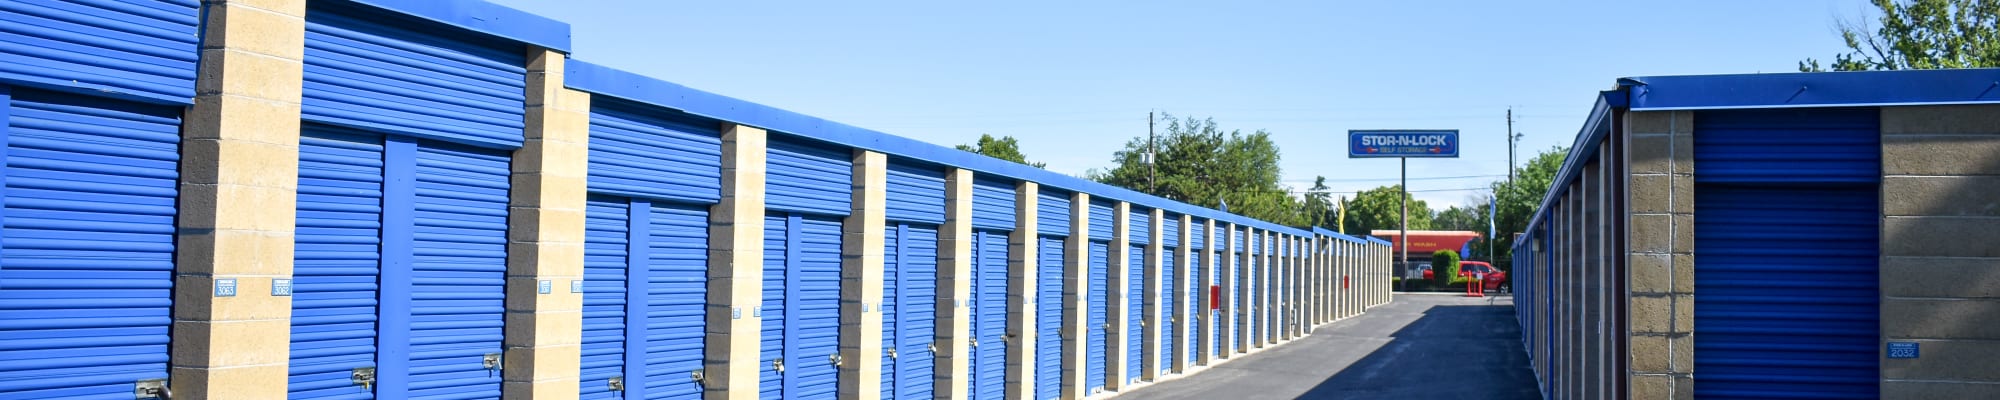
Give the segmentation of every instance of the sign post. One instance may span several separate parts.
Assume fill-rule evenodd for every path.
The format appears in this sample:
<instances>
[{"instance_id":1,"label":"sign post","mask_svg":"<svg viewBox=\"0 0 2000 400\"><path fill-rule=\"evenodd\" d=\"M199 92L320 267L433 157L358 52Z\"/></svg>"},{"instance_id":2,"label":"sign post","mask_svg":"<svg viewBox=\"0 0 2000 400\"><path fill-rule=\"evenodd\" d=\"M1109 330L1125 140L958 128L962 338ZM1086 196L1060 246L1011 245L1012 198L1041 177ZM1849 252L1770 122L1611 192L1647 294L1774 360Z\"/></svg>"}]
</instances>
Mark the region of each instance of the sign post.
<instances>
[{"instance_id":1,"label":"sign post","mask_svg":"<svg viewBox=\"0 0 2000 400\"><path fill-rule=\"evenodd\" d=\"M1397 267L1405 270L1405 278L1402 282L1406 291L1409 279L1408 273L1408 214L1407 159L1412 157L1423 158L1457 158L1459 153L1458 142L1459 130L1349 130L1349 158L1399 158L1401 167L1399 188L1401 192L1401 234L1399 238L1400 258Z\"/></svg>"}]
</instances>

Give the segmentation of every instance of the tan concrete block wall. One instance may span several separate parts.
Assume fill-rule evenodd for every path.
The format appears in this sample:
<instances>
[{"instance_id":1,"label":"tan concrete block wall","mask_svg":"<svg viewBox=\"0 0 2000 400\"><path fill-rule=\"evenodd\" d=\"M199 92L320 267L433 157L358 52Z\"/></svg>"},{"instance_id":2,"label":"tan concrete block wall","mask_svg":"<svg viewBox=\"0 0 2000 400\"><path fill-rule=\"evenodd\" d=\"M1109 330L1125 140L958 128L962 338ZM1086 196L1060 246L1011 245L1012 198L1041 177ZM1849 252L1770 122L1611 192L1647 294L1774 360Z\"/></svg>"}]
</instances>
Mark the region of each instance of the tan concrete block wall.
<instances>
[{"instance_id":1,"label":"tan concrete block wall","mask_svg":"<svg viewBox=\"0 0 2000 400\"><path fill-rule=\"evenodd\" d=\"M2000 245L2000 179L2000 106L1992 105L1881 107L1883 159L1881 250L1881 331L1883 342L1917 342L1921 346L1920 359L1881 359L1883 398L2000 398L2000 348L2000 330L1991 320L2000 313Z\"/></svg>"},{"instance_id":2,"label":"tan concrete block wall","mask_svg":"<svg viewBox=\"0 0 2000 400\"><path fill-rule=\"evenodd\" d=\"M1694 196L1692 152L1694 113L1689 111L1629 112L1625 119L1626 167L1629 173L1625 178L1626 192L1627 275L1626 282L1631 295L1626 311L1629 343L1628 366L1630 396L1635 399L1691 398L1693 371L1692 367L1694 274L1693 223Z\"/></svg>"},{"instance_id":3,"label":"tan concrete block wall","mask_svg":"<svg viewBox=\"0 0 2000 400\"><path fill-rule=\"evenodd\" d=\"M273 280L292 280L304 42L304 0L285 1L212 1L207 3L196 96L183 128L175 280L169 386L178 399L283 398L287 388L291 297L270 295ZM212 297L215 281L233 278L238 288L234 297Z\"/></svg>"},{"instance_id":4,"label":"tan concrete block wall","mask_svg":"<svg viewBox=\"0 0 2000 400\"><path fill-rule=\"evenodd\" d=\"M1063 368L1060 385L1062 400L1079 400L1087 397L1089 388L1083 378L1088 328L1086 314L1089 310L1084 298L1088 293L1088 282L1089 209L1090 195L1083 193L1075 193L1071 200L1070 236L1065 240L1064 266L1062 336L1061 364Z\"/></svg>"},{"instance_id":5,"label":"tan concrete block wall","mask_svg":"<svg viewBox=\"0 0 2000 400\"><path fill-rule=\"evenodd\" d=\"M1061 299L1037 299L1038 275L1038 217L1039 184L1023 181L1016 185L1016 219L1014 228L1009 237L1008 301L1007 335L1011 338L1006 355L1005 397L1010 400L1029 400L1034 398L1034 385L1038 373L1060 373L1060 371L1036 371L1035 351L1040 340L1054 340L1058 338L1040 338L1036 326L1038 301L1061 301Z\"/></svg>"},{"instance_id":6,"label":"tan concrete block wall","mask_svg":"<svg viewBox=\"0 0 2000 400\"><path fill-rule=\"evenodd\" d=\"M746 310L761 303L764 219L766 192L765 180L768 132L759 128L725 123L722 130L721 200L710 211L706 324L703 390L706 400L750 400L758 397L759 348L761 319Z\"/></svg>"},{"instance_id":7,"label":"tan concrete block wall","mask_svg":"<svg viewBox=\"0 0 2000 400\"><path fill-rule=\"evenodd\" d=\"M503 397L510 399L573 399L577 397L581 335L581 294L559 289L542 295L536 289L541 280L560 287L583 279L584 204L587 167L589 95L564 88L563 53L532 47L528 51L527 107L523 146L513 153L509 211L509 252L507 272L506 323L503 376Z\"/></svg>"},{"instance_id":8,"label":"tan concrete block wall","mask_svg":"<svg viewBox=\"0 0 2000 400\"><path fill-rule=\"evenodd\" d=\"M1141 330L1142 343L1141 358L1141 380L1153 381L1158 379L1162 361L1161 357L1162 341L1164 331L1162 322L1164 318L1161 300L1164 279L1170 279L1164 273L1162 262L1164 213L1158 209L1153 209L1150 213L1150 220L1148 236L1152 240L1144 247L1145 258L1138 261L1143 263L1142 317L1142 325L1135 328Z\"/></svg>"},{"instance_id":9,"label":"tan concrete block wall","mask_svg":"<svg viewBox=\"0 0 2000 400\"><path fill-rule=\"evenodd\" d=\"M852 159L852 179L850 213L842 222L842 250L839 353L841 357L838 396L844 400L868 400L881 398L883 315L880 308L884 296L885 246L884 240L887 193L886 170L888 162L885 154L857 149Z\"/></svg>"},{"instance_id":10,"label":"tan concrete block wall","mask_svg":"<svg viewBox=\"0 0 2000 400\"><path fill-rule=\"evenodd\" d=\"M971 315L968 306L972 299L971 283L974 278L972 268L972 248L975 244L972 229L973 171L954 168L947 171L945 221L941 228L938 267L939 298L937 304L939 352L934 360L935 397L939 399L966 399L970 381L971 346Z\"/></svg>"},{"instance_id":11,"label":"tan concrete block wall","mask_svg":"<svg viewBox=\"0 0 2000 400\"><path fill-rule=\"evenodd\" d=\"M1106 323L1111 327L1107 330L1106 373L1106 390L1115 391L1123 390L1139 377L1126 375L1129 363L1129 341L1127 331L1141 328L1129 326L1130 300L1129 292L1130 282L1129 266L1139 261L1131 260L1129 248L1131 234L1130 203L1119 201L1114 206L1113 232L1107 256L1108 264L1105 294L1109 297Z\"/></svg>"}]
</instances>

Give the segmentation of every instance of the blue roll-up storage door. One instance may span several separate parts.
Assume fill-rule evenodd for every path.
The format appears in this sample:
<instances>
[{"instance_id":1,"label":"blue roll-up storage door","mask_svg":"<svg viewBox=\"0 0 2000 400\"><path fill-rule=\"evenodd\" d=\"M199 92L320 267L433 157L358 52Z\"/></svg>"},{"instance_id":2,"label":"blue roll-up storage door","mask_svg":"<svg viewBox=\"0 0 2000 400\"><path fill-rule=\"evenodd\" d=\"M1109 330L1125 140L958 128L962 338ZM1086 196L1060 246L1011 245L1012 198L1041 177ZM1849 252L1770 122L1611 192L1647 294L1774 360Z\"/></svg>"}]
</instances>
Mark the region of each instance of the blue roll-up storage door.
<instances>
[{"instance_id":1,"label":"blue roll-up storage door","mask_svg":"<svg viewBox=\"0 0 2000 400\"><path fill-rule=\"evenodd\" d=\"M198 47L199 2L195 0L152 1L148 0L31 0L0 3L0 60L0 81L20 82L24 86L57 87L115 96L132 96L181 104L193 99Z\"/></svg>"},{"instance_id":2,"label":"blue roll-up storage door","mask_svg":"<svg viewBox=\"0 0 2000 400\"><path fill-rule=\"evenodd\" d=\"M1089 201L1089 224L1088 231L1090 240L1103 240L1108 241L1114 238L1115 229L1114 220L1115 213L1114 202L1093 198Z\"/></svg>"},{"instance_id":3,"label":"blue roll-up storage door","mask_svg":"<svg viewBox=\"0 0 2000 400\"><path fill-rule=\"evenodd\" d=\"M0 338L0 398L130 398L136 380L166 378L171 310L181 108L140 105L88 97L0 86L0 141L4 141L0 224ZM10 20L2 30L18 29Z\"/></svg>"},{"instance_id":4,"label":"blue roll-up storage door","mask_svg":"<svg viewBox=\"0 0 2000 400\"><path fill-rule=\"evenodd\" d=\"M525 45L515 42L348 2L319 1L307 4L302 113L304 120L356 127L428 139L436 139L492 148L515 148L521 144L524 123L526 68Z\"/></svg>"},{"instance_id":5,"label":"blue roll-up storage door","mask_svg":"<svg viewBox=\"0 0 2000 400\"><path fill-rule=\"evenodd\" d=\"M1007 319L1008 241L1007 233L981 230L974 233L977 242L973 288L973 354L969 397L978 400L1003 398L1005 393L1006 352L1008 343L1005 336Z\"/></svg>"},{"instance_id":6,"label":"blue roll-up storage door","mask_svg":"<svg viewBox=\"0 0 2000 400\"><path fill-rule=\"evenodd\" d=\"M619 394L610 390L606 380L622 375L626 357L626 342L627 281L631 241L631 202L626 198L591 196L586 203L584 283L580 368L580 399L615 399Z\"/></svg>"},{"instance_id":7,"label":"blue roll-up storage door","mask_svg":"<svg viewBox=\"0 0 2000 400\"><path fill-rule=\"evenodd\" d=\"M1037 292L1035 299L1037 310L1036 336L1035 399L1040 400L1060 398L1060 385L1063 368L1061 361L1062 337L1061 331L1065 300L1063 296L1065 243L1062 238L1051 236L1042 236L1038 238L1037 283Z\"/></svg>"},{"instance_id":8,"label":"blue roll-up storage door","mask_svg":"<svg viewBox=\"0 0 2000 400\"><path fill-rule=\"evenodd\" d=\"M595 96L591 98L588 186L592 192L653 199L678 199L707 204L720 199L720 122L671 110L641 105L607 96Z\"/></svg>"},{"instance_id":9,"label":"blue roll-up storage door","mask_svg":"<svg viewBox=\"0 0 2000 400\"><path fill-rule=\"evenodd\" d=\"M288 391L291 399L371 398L373 394L359 389L350 381L353 369L375 366L377 334L384 167L384 147L379 136L350 133L315 124L303 124L301 135L297 210Z\"/></svg>"},{"instance_id":10,"label":"blue roll-up storage door","mask_svg":"<svg viewBox=\"0 0 2000 400\"><path fill-rule=\"evenodd\" d=\"M1166 213L1160 222L1162 235L1159 239L1164 247L1175 247L1177 248L1182 246L1180 234L1180 216L1176 214Z\"/></svg>"},{"instance_id":11,"label":"blue roll-up storage door","mask_svg":"<svg viewBox=\"0 0 2000 400\"><path fill-rule=\"evenodd\" d=\"M705 332L707 211L701 206L652 202L595 194L587 201L584 304L580 390L581 398L613 399L618 398L686 399L700 397L700 386L671 372L701 369ZM624 392L610 391L609 379L622 379Z\"/></svg>"},{"instance_id":12,"label":"blue roll-up storage door","mask_svg":"<svg viewBox=\"0 0 2000 400\"><path fill-rule=\"evenodd\" d=\"M1088 305L1086 329L1087 333L1085 369L1084 367L1086 392L1094 393L1102 390L1106 383L1108 344L1107 316L1109 308L1108 283L1108 252L1111 251L1108 243L1094 240L1089 242L1088 256L1089 268L1087 272L1088 290L1085 300Z\"/></svg>"},{"instance_id":13,"label":"blue roll-up storage door","mask_svg":"<svg viewBox=\"0 0 2000 400\"><path fill-rule=\"evenodd\" d=\"M1130 228L1128 240L1130 244L1139 245L1149 244L1154 239L1152 236L1152 223L1150 210L1143 209L1138 207L1132 207L1128 212L1129 229Z\"/></svg>"},{"instance_id":14,"label":"blue roll-up storage door","mask_svg":"<svg viewBox=\"0 0 2000 400\"><path fill-rule=\"evenodd\" d=\"M974 229L989 229L1005 231L1012 231L1016 229L1016 215L1015 182L986 175L977 175L974 182L973 225Z\"/></svg>"},{"instance_id":15,"label":"blue roll-up storage door","mask_svg":"<svg viewBox=\"0 0 2000 400\"><path fill-rule=\"evenodd\" d=\"M1701 398L1874 398L1879 396L1879 299L1880 143L1879 112L1873 108L1701 112L1696 117L1694 159L1701 167L1696 177L1695 246L1701 255L1695 266L1696 285L1703 291L1695 300L1695 368L1703 373L1693 390Z\"/></svg>"},{"instance_id":16,"label":"blue roll-up storage door","mask_svg":"<svg viewBox=\"0 0 2000 400\"><path fill-rule=\"evenodd\" d=\"M626 367L624 373L628 398L690 400L702 397L702 386L685 378L688 372L702 368L705 354L709 221L708 207L700 205L655 203L651 207L646 258L633 258L634 262L644 261L648 278L643 282L627 282L627 288L644 288L645 312L637 315L628 312ZM634 337L634 323L643 324L643 337ZM644 389L643 396L632 396L639 387Z\"/></svg>"},{"instance_id":17,"label":"blue roll-up storage door","mask_svg":"<svg viewBox=\"0 0 2000 400\"><path fill-rule=\"evenodd\" d=\"M409 398L472 396L500 396L500 376L485 367L484 357L502 352L506 266L507 219L510 170L508 152L432 141L420 141L415 152L411 282L409 346Z\"/></svg>"},{"instance_id":18,"label":"blue roll-up storage door","mask_svg":"<svg viewBox=\"0 0 2000 400\"><path fill-rule=\"evenodd\" d=\"M1071 234L1072 218L1072 194L1045 187L1039 187L1037 205L1037 229L1039 234L1066 237Z\"/></svg>"},{"instance_id":19,"label":"blue roll-up storage door","mask_svg":"<svg viewBox=\"0 0 2000 400\"><path fill-rule=\"evenodd\" d=\"M850 195L852 184L851 155L849 149L800 139L787 138L774 135L768 141L767 158L766 208L773 211L791 211L833 215L845 215L849 213Z\"/></svg>"},{"instance_id":20,"label":"blue roll-up storage door","mask_svg":"<svg viewBox=\"0 0 2000 400\"><path fill-rule=\"evenodd\" d=\"M785 397L795 399L831 399L837 396L838 369L831 358L838 353L841 255L841 219L836 217L805 216L793 218L798 234L789 248L794 252L790 259L787 288L786 317L791 318L787 325Z\"/></svg>"},{"instance_id":21,"label":"blue roll-up storage door","mask_svg":"<svg viewBox=\"0 0 2000 400\"><path fill-rule=\"evenodd\" d=\"M901 281L899 263L902 251L900 243L902 228L893 224L884 228L883 241L885 246L883 258L883 289L882 300L876 307L878 312L882 313L882 330L880 384L881 393L880 398L892 400L897 398L897 386L898 356L896 352L899 334L902 325L899 321L899 290Z\"/></svg>"},{"instance_id":22,"label":"blue roll-up storage door","mask_svg":"<svg viewBox=\"0 0 2000 400\"><path fill-rule=\"evenodd\" d=\"M1173 339L1177 334L1176 329L1180 310L1176 308L1177 288L1173 278L1176 272L1175 265L1177 248L1171 248L1162 249L1161 267L1162 275L1161 283L1162 287L1160 308L1164 314L1159 319L1162 326L1159 347L1162 351L1159 357L1162 371L1170 371L1176 361L1175 357L1176 353Z\"/></svg>"},{"instance_id":23,"label":"blue roll-up storage door","mask_svg":"<svg viewBox=\"0 0 2000 400\"><path fill-rule=\"evenodd\" d=\"M885 264L894 263L893 277L897 281L894 309L885 311L885 320L894 320L896 329L884 337L894 336L895 344L891 347L897 354L892 358L893 364L885 365L885 373L893 367L894 381L886 384L894 389L894 399L930 399L934 393L934 354L931 347L935 340L937 288L938 231L935 225L898 224L889 229L897 231L896 242L884 241L894 256L885 258Z\"/></svg>"},{"instance_id":24,"label":"blue roll-up storage door","mask_svg":"<svg viewBox=\"0 0 2000 400\"><path fill-rule=\"evenodd\" d=\"M788 218L782 214L773 214L765 216L763 274L760 305L751 310L752 316L761 319L759 357L759 386L761 399L780 399L784 397L782 376L772 364L784 356L786 338L785 297L788 291L786 285L789 237Z\"/></svg>"},{"instance_id":25,"label":"blue roll-up storage door","mask_svg":"<svg viewBox=\"0 0 2000 400\"><path fill-rule=\"evenodd\" d=\"M1126 375L1128 382L1137 381L1141 375L1141 366L1143 343L1143 331L1144 302L1146 246L1132 245L1128 247L1128 261L1123 272L1126 276L1126 297L1127 306L1125 311L1126 327L1124 331L1127 341Z\"/></svg>"},{"instance_id":26,"label":"blue roll-up storage door","mask_svg":"<svg viewBox=\"0 0 2000 400\"><path fill-rule=\"evenodd\" d=\"M944 222L945 197L945 173L943 167L893 160L886 170L886 186L885 219L892 221L907 221L940 224Z\"/></svg>"},{"instance_id":27,"label":"blue roll-up storage door","mask_svg":"<svg viewBox=\"0 0 2000 400\"><path fill-rule=\"evenodd\" d=\"M1262 347L1254 344L1261 344L1266 323L1265 312L1268 308L1266 292L1267 286L1263 283L1269 272L1262 256L1265 252L1261 235L1248 235L1249 255L1246 271L1246 289L1250 295L1251 313L1248 317L1250 329L1246 332L1250 337L1254 347Z\"/></svg>"},{"instance_id":28,"label":"blue roll-up storage door","mask_svg":"<svg viewBox=\"0 0 2000 400\"><path fill-rule=\"evenodd\" d=\"M761 396L768 399L831 398L836 394L838 372L830 357L838 351L840 240L840 222L837 218L787 214L766 216L766 249L764 298L760 310L753 310L763 321L761 352Z\"/></svg>"}]
</instances>

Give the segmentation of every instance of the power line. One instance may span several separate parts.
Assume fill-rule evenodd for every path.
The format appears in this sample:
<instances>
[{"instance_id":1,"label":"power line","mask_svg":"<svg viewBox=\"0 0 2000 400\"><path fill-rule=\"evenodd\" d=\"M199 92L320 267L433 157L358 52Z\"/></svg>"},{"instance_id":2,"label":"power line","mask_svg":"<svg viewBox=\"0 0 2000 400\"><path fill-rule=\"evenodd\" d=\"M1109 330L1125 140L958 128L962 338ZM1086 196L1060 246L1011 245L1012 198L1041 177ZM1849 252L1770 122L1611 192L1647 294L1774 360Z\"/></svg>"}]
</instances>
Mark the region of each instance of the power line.
<instances>
[{"instance_id":1,"label":"power line","mask_svg":"<svg viewBox=\"0 0 2000 400\"><path fill-rule=\"evenodd\" d=\"M1440 177L1424 177L1408 178L1408 180L1443 180L1456 179L1487 178L1504 177L1508 175L1494 174L1489 175L1446 176ZM1385 181L1391 181L1398 180L1398 178L1353 178L1349 179L1327 179L1326 182L1362 182ZM1295 182L1313 182L1311 181L1292 181Z\"/></svg>"}]
</instances>

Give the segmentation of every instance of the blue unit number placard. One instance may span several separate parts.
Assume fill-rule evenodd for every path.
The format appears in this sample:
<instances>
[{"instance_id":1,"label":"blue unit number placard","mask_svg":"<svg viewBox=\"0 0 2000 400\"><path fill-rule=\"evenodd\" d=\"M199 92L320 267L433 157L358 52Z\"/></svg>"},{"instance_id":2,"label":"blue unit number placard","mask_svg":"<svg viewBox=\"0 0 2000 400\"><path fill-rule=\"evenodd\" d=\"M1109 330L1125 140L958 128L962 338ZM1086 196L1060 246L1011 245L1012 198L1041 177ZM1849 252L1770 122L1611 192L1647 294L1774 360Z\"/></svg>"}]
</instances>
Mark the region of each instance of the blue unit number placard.
<instances>
[{"instance_id":1,"label":"blue unit number placard","mask_svg":"<svg viewBox=\"0 0 2000 400\"><path fill-rule=\"evenodd\" d=\"M1915 342L1889 342L1887 345L1887 358L1894 359L1914 359L1919 358L1920 354L1919 344Z\"/></svg>"}]
</instances>

